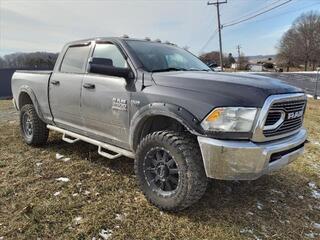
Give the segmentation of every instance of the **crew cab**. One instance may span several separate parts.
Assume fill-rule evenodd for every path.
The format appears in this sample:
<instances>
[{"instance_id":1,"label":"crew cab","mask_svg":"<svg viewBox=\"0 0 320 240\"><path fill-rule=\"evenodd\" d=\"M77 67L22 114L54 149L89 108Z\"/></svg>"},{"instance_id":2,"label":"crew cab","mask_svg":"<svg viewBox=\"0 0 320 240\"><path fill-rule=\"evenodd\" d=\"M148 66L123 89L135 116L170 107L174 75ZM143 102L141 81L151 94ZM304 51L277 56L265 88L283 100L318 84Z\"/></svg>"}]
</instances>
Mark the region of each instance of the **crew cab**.
<instances>
[{"instance_id":1,"label":"crew cab","mask_svg":"<svg viewBox=\"0 0 320 240\"><path fill-rule=\"evenodd\" d=\"M52 71L15 71L12 80L13 102L20 114L21 135L27 144L37 146L46 144L49 130L62 132L62 139L70 144L82 140L97 146L99 154L112 160L123 156L135 159L135 171L139 185L148 200L159 208L170 211L177 211L190 206L202 197L206 189L208 178L228 180L253 180L272 171L279 169L296 159L303 151L307 135L306 131L303 127L303 117L306 105L306 96L302 90L275 79L244 74L214 72L193 54L172 44L137 39L112 37L114 38L95 38L71 42L65 45L60 54Z\"/></svg>"}]
</instances>

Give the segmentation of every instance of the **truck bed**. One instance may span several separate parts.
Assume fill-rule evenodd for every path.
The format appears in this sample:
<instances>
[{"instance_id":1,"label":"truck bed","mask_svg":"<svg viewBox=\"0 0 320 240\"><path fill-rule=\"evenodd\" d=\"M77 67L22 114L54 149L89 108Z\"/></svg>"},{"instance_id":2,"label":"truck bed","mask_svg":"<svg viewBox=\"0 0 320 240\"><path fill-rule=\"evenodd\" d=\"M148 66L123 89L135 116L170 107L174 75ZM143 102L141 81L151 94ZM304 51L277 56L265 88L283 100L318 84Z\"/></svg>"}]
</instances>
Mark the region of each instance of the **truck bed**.
<instances>
[{"instance_id":1,"label":"truck bed","mask_svg":"<svg viewBox=\"0 0 320 240\"><path fill-rule=\"evenodd\" d=\"M51 120L52 118L49 108L48 94L48 90L49 82L52 71L36 71L22 70L18 70L13 74L11 83L12 87L13 98L17 101L23 92L29 93L29 96L36 96L37 103L33 103L38 105L39 109L43 115L43 119Z\"/></svg>"}]
</instances>

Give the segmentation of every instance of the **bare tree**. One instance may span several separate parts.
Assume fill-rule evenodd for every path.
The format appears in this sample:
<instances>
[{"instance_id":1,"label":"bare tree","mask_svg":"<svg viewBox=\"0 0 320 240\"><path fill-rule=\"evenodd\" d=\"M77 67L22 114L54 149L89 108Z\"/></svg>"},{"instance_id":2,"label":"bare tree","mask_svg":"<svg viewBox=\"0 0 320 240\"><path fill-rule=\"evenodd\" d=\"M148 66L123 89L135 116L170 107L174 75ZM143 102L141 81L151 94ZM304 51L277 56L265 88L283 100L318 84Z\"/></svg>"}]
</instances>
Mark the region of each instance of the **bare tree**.
<instances>
[{"instance_id":1,"label":"bare tree","mask_svg":"<svg viewBox=\"0 0 320 240\"><path fill-rule=\"evenodd\" d=\"M277 65L282 67L286 67L288 72L289 71L291 67L295 66L298 61L298 56L299 54L295 48L296 47L296 43L297 35L293 29L289 29L284 35L280 41L278 48L278 53L276 59Z\"/></svg>"},{"instance_id":2,"label":"bare tree","mask_svg":"<svg viewBox=\"0 0 320 240\"><path fill-rule=\"evenodd\" d=\"M248 57L245 56L244 53L241 53L240 56L239 55L237 62L238 60L238 69L241 70L246 70L249 63L249 61Z\"/></svg>"},{"instance_id":3,"label":"bare tree","mask_svg":"<svg viewBox=\"0 0 320 240\"><path fill-rule=\"evenodd\" d=\"M315 69L316 65L320 63L319 59L320 49L320 13L315 11L310 11L299 16L293 23L290 29L285 33L280 41L278 48L278 53L277 60L286 66L288 71L291 66L303 64L305 71L307 70L309 65L311 65L313 70Z\"/></svg>"}]
</instances>

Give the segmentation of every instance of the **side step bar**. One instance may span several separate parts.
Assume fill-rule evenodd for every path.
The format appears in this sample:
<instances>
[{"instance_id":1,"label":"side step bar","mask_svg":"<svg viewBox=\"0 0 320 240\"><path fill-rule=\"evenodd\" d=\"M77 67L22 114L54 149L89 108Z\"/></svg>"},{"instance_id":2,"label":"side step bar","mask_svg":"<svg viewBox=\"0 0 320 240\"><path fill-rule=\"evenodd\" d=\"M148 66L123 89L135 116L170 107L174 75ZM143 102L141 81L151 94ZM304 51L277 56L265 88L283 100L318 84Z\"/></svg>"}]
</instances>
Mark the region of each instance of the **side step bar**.
<instances>
[{"instance_id":1,"label":"side step bar","mask_svg":"<svg viewBox=\"0 0 320 240\"><path fill-rule=\"evenodd\" d=\"M55 126L49 125L47 125L47 128L51 130L59 132L63 134L62 139L63 140L69 143L74 143L80 140L98 146L98 152L100 155L109 159L113 159L118 158L122 156L125 156L130 158L134 158L136 156L132 152L112 145L98 141L88 137L60 128ZM102 150L104 149L108 150L116 154L114 154L108 153Z\"/></svg>"}]
</instances>

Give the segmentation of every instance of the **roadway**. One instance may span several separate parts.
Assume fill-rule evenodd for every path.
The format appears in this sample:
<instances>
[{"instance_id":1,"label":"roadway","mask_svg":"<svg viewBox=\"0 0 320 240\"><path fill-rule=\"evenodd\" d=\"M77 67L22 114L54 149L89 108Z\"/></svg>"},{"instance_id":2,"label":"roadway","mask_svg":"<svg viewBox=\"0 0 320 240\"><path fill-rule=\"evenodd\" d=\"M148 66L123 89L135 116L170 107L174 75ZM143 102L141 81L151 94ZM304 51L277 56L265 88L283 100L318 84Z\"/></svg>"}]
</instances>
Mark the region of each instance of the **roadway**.
<instances>
[{"instance_id":1,"label":"roadway","mask_svg":"<svg viewBox=\"0 0 320 240\"><path fill-rule=\"evenodd\" d=\"M250 74L260 75L268 77L276 78L286 82L291 85L299 87L303 89L304 89L307 94L314 95L315 91L317 73L315 72L263 72L253 72ZM320 73L319 75L318 86L317 95L320 96Z\"/></svg>"}]
</instances>

